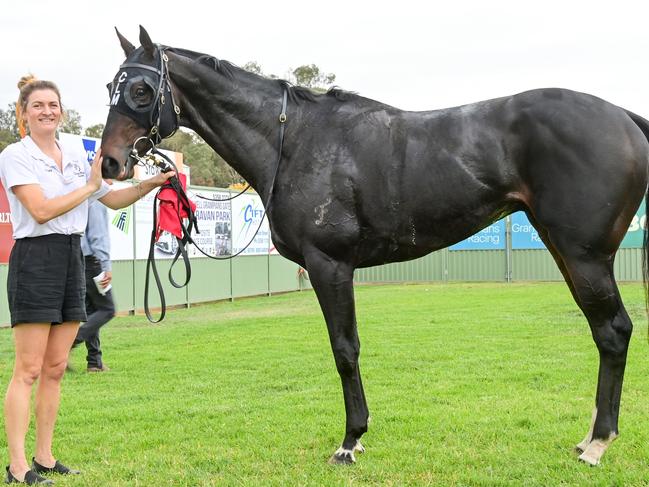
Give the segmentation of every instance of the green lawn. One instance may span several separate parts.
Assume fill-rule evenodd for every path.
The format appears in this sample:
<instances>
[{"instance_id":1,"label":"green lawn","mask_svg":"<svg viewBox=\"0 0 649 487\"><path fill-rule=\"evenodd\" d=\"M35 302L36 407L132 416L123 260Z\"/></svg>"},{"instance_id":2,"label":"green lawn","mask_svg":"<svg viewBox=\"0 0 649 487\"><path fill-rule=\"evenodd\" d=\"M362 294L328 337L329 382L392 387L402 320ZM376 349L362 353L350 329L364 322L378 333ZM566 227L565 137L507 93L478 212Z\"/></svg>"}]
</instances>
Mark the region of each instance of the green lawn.
<instances>
[{"instance_id":1,"label":"green lawn","mask_svg":"<svg viewBox=\"0 0 649 487\"><path fill-rule=\"evenodd\" d=\"M72 362L77 371L66 375L56 439L56 455L69 465L83 469L83 477L57 480L57 486L197 486L220 485L271 486L403 486L408 485L465 486L634 486L649 485L649 351L642 285L628 284L620 286L636 328L629 355L620 419L621 434L596 469L580 463L572 449L588 429L596 384L597 356L587 324L563 283L513 284L440 284L356 287L357 311L362 347L361 364L372 420L363 441L367 450L353 467L332 467L326 461L342 440L345 425L342 396L321 313L312 292L240 300L171 311L162 325L150 325L143 316L116 318L103 332L105 362L113 370L104 374L85 374L85 351L75 350ZM3 328L0 332L0 387L5 388L12 370L11 331ZM6 461L5 433L1 431L0 449Z\"/></svg>"}]
</instances>

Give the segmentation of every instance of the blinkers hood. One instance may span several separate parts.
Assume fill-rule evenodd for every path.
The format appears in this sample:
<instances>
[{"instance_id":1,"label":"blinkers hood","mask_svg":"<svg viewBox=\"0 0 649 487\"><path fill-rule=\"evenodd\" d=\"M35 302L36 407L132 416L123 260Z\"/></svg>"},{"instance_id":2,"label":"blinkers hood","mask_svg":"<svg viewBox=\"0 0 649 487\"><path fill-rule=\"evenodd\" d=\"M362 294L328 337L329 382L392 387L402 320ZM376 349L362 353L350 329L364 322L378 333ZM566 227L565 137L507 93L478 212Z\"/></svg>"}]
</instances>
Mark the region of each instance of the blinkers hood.
<instances>
[{"instance_id":1,"label":"blinkers hood","mask_svg":"<svg viewBox=\"0 0 649 487\"><path fill-rule=\"evenodd\" d=\"M144 64L127 62L123 64L109 87L110 95L110 111L114 111L128 117L140 126L147 129L150 138L156 143L174 134L178 127L178 118L179 110L175 104L169 81L166 63L167 59L164 49L158 46L156 50L156 61L159 65L160 69Z\"/></svg>"}]
</instances>

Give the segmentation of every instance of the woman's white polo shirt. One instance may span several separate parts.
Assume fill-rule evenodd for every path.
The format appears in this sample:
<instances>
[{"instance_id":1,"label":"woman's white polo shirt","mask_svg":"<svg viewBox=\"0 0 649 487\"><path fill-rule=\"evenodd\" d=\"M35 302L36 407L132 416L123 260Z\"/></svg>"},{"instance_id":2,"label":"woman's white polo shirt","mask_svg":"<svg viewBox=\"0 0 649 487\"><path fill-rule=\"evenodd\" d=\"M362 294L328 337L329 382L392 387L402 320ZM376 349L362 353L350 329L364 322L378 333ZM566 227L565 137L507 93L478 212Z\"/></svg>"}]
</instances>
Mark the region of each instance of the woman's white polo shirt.
<instances>
[{"instance_id":1,"label":"woman's white polo shirt","mask_svg":"<svg viewBox=\"0 0 649 487\"><path fill-rule=\"evenodd\" d=\"M62 215L42 224L38 223L16 197L12 188L17 185L37 184L41 186L45 198L50 199L67 194L85 185L90 176L90 166L82 147L57 141L62 154L62 171L58 169L55 161L43 153L28 135L20 141L5 148L0 154L0 179L6 192L11 212L13 235L14 239L39 236L55 233L67 235L84 233L86 227L88 214L88 199L75 208ZM110 186L102 181L102 187L90 197L90 201L103 197L111 190Z\"/></svg>"}]
</instances>

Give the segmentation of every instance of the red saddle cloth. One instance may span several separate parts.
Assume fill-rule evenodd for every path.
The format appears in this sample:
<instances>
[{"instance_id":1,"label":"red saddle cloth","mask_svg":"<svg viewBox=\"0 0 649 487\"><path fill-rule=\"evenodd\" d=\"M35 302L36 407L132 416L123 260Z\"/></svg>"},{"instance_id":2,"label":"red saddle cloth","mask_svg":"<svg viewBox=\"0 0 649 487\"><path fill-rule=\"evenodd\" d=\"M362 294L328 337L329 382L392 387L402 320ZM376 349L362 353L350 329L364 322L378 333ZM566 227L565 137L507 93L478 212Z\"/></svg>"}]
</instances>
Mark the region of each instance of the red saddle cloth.
<instances>
[{"instance_id":1,"label":"red saddle cloth","mask_svg":"<svg viewBox=\"0 0 649 487\"><path fill-rule=\"evenodd\" d=\"M167 181L162 187L156 197L159 201L159 205L156 232L156 242L164 229L182 240L183 236L180 218L190 218L184 205L180 204L178 194L172 187L170 181ZM186 189L186 175L181 173L177 175L184 193ZM196 208L196 204L187 197L192 213Z\"/></svg>"}]
</instances>

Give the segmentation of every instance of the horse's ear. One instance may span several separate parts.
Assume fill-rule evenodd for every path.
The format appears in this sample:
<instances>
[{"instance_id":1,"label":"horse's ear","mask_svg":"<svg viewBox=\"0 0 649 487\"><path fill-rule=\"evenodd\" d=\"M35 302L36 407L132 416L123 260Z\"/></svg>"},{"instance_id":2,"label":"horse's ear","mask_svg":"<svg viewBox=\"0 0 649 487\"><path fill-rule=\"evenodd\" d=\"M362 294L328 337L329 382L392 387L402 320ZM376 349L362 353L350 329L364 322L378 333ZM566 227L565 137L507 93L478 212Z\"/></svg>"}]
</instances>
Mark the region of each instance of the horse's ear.
<instances>
[{"instance_id":1,"label":"horse's ear","mask_svg":"<svg viewBox=\"0 0 649 487\"><path fill-rule=\"evenodd\" d=\"M140 42L142 47L144 48L145 52L151 56L153 56L155 49L155 47L149 35L142 25L140 25Z\"/></svg>"},{"instance_id":2,"label":"horse's ear","mask_svg":"<svg viewBox=\"0 0 649 487\"><path fill-rule=\"evenodd\" d=\"M120 42L122 49L123 49L126 56L127 58L135 49L135 47L120 33L116 27L115 28L116 32Z\"/></svg>"}]
</instances>

